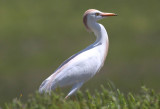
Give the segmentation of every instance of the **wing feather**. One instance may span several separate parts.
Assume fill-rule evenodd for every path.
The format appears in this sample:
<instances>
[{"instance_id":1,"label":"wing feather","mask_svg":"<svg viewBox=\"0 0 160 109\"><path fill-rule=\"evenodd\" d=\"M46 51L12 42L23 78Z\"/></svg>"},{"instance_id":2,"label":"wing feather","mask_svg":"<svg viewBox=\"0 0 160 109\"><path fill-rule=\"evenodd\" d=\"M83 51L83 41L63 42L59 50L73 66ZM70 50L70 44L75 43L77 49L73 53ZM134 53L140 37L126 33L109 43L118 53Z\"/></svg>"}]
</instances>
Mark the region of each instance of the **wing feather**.
<instances>
[{"instance_id":1,"label":"wing feather","mask_svg":"<svg viewBox=\"0 0 160 109\"><path fill-rule=\"evenodd\" d=\"M88 47L81 51L73 55L62 63L55 71L54 73L45 80L44 80L40 86L39 91L41 93L46 92L50 92L50 91L55 89L57 86L59 77L61 77L61 78L70 70L67 70L71 67L73 68L74 66L75 70L77 66L78 67L80 66L77 64L81 64L81 63L86 61L87 60L82 58L86 58L85 55L85 53L89 50L90 50L96 46L101 45L99 44L94 44L89 46ZM77 61L78 59L78 61L74 63L73 60L75 60L75 57ZM79 72L84 72L80 70L77 72L81 71ZM70 71L73 72L77 73L76 72L78 71L74 72L76 71ZM84 66L85 68L85 65Z\"/></svg>"}]
</instances>

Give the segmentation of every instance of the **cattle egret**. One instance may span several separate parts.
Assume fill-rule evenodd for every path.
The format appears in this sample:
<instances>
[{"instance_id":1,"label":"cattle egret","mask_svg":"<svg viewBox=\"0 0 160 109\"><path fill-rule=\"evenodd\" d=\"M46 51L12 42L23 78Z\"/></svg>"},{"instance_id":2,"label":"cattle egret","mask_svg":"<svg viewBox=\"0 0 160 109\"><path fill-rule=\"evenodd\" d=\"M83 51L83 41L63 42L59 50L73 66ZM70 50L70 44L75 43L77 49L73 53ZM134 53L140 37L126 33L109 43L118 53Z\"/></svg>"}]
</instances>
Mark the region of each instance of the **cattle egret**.
<instances>
[{"instance_id":1,"label":"cattle egret","mask_svg":"<svg viewBox=\"0 0 160 109\"><path fill-rule=\"evenodd\" d=\"M101 69L103 65L108 52L109 42L107 32L103 25L96 22L99 20L110 16L116 16L116 14L112 13L105 13L95 9L88 9L84 14L83 18L83 22L87 30L94 33L96 37L96 41L95 42L76 54L73 55L65 61L57 68L53 74L49 76L46 80L44 80L40 86L39 91L41 93L50 93L52 89L53 90L58 87L68 86L69 85L73 85L72 89L71 90L65 98L67 98L73 94L87 81L91 78Z\"/></svg>"}]
</instances>

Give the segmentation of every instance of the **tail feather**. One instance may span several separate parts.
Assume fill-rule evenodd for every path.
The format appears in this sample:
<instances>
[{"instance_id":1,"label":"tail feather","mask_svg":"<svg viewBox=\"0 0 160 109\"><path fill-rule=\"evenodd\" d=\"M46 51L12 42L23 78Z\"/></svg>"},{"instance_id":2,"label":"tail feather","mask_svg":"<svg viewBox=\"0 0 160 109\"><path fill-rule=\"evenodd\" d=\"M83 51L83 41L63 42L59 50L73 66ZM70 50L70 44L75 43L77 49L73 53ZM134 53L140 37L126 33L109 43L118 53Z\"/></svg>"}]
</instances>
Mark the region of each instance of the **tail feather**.
<instances>
[{"instance_id":1,"label":"tail feather","mask_svg":"<svg viewBox=\"0 0 160 109\"><path fill-rule=\"evenodd\" d=\"M55 87L55 81L54 74L52 75L42 82L42 83L39 88L39 92L42 93L50 93L52 89L53 91L54 88L52 87Z\"/></svg>"},{"instance_id":2,"label":"tail feather","mask_svg":"<svg viewBox=\"0 0 160 109\"><path fill-rule=\"evenodd\" d=\"M50 92L50 87L49 89L48 83L49 79L48 81L47 79L43 81L39 88L39 92L42 93Z\"/></svg>"}]
</instances>

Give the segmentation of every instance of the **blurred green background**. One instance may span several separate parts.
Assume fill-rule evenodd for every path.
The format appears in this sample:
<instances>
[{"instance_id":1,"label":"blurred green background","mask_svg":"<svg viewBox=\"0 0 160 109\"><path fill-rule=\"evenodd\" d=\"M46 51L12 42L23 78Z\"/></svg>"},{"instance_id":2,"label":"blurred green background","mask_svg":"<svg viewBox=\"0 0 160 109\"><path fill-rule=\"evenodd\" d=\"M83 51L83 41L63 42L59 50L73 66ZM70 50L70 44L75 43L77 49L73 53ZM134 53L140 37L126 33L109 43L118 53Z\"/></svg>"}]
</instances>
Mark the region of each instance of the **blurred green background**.
<instances>
[{"instance_id":1,"label":"blurred green background","mask_svg":"<svg viewBox=\"0 0 160 109\"><path fill-rule=\"evenodd\" d=\"M82 90L87 88L91 90L97 88L102 84L107 85L107 81L112 81L115 85L118 88L123 92L137 92L142 84L150 88L160 91L160 14L160 0L154 0L150 1L142 0L93 0L64 0L66 1L58 0L0 0L0 104L10 101L15 97L19 97L21 93L23 95L22 99L24 99L31 93L38 89L41 82L51 74L62 62L73 54L81 50L95 41L95 38L93 34L86 31L82 22L83 13L88 9L93 8L106 12L113 12L119 15L116 17L110 17L100 21L106 28L109 34L110 44L109 52L103 69L92 79L85 84L82 88Z\"/></svg>"}]
</instances>

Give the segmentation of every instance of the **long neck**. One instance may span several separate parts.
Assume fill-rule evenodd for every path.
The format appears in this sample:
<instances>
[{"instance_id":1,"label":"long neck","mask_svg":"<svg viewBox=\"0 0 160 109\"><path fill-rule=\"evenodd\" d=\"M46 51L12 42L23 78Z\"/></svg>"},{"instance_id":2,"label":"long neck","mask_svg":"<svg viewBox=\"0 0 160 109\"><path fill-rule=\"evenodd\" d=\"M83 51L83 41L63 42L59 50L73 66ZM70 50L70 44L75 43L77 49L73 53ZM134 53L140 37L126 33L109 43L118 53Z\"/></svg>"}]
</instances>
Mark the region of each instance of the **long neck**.
<instances>
[{"instance_id":1,"label":"long neck","mask_svg":"<svg viewBox=\"0 0 160 109\"><path fill-rule=\"evenodd\" d=\"M105 30L104 26L96 22L88 22L88 25L91 30L92 31L93 31L97 39L96 40L94 44L95 45L100 45L98 51L99 49L99 51L101 55L103 63L102 61L103 64L104 63L105 60L108 52L109 42L107 31ZM102 67L103 65L102 63Z\"/></svg>"},{"instance_id":2,"label":"long neck","mask_svg":"<svg viewBox=\"0 0 160 109\"><path fill-rule=\"evenodd\" d=\"M107 32L104 27L104 26L96 22L88 22L88 25L91 30L92 31L93 31L96 37L97 38L95 43L99 43L104 44L109 43Z\"/></svg>"}]
</instances>

